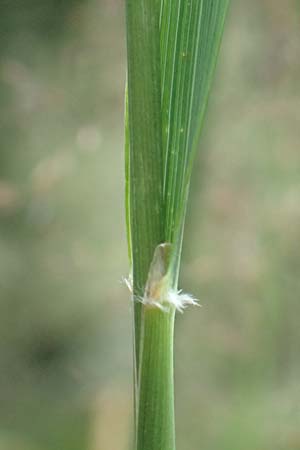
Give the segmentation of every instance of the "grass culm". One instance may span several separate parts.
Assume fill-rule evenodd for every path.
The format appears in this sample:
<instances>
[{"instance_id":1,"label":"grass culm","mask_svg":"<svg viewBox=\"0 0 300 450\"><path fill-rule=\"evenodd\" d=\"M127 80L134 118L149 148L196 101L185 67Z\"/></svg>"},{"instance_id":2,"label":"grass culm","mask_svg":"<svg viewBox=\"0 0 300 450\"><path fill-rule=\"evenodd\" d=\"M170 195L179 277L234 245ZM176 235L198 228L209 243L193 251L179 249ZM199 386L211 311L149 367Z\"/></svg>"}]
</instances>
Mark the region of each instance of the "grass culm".
<instances>
[{"instance_id":1,"label":"grass culm","mask_svg":"<svg viewBox=\"0 0 300 450\"><path fill-rule=\"evenodd\" d=\"M173 337L176 311L182 311L187 305L197 303L192 296L182 293L178 288L178 282L184 225L192 167L199 140L212 80L220 45L229 0L126 0L128 74L127 78L125 131L127 232L130 266L129 288L132 292L134 308L134 368L135 450L175 450L174 390L173 375Z\"/></svg>"}]
</instances>

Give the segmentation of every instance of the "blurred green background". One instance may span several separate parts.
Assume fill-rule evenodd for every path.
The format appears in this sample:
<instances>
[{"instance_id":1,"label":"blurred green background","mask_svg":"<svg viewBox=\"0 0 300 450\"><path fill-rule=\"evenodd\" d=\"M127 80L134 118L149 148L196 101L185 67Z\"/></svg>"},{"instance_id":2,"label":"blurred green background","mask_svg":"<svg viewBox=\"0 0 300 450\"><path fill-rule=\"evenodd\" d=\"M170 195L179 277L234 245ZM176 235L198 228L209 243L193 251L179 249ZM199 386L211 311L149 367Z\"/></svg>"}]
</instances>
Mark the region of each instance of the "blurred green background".
<instances>
[{"instance_id":1,"label":"blurred green background","mask_svg":"<svg viewBox=\"0 0 300 450\"><path fill-rule=\"evenodd\" d=\"M0 232L0 450L128 450L132 418L131 382L132 368L131 306L128 293L121 281L128 271L124 218L123 106L125 75L124 2L120 0L2 0L0 19ZM181 282L181 287L197 296L203 305L178 316L176 330L176 391L178 450L300 450L300 325L300 148L300 4L298 0L233 0L230 11L201 147L194 172L186 229Z\"/></svg>"}]
</instances>

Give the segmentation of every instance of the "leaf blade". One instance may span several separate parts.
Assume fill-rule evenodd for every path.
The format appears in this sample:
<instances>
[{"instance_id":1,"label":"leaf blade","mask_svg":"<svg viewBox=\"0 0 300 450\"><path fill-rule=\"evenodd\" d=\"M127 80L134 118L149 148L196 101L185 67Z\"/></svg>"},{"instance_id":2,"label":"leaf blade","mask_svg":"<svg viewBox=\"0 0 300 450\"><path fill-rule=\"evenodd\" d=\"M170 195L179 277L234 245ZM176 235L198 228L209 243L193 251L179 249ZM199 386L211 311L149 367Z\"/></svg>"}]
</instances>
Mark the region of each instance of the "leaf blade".
<instances>
[{"instance_id":1,"label":"leaf blade","mask_svg":"<svg viewBox=\"0 0 300 450\"><path fill-rule=\"evenodd\" d=\"M192 167L199 140L219 49L229 0L162 0L161 21L162 101L162 124L164 148L164 169L165 235L168 242L175 243L175 249L173 267L175 266L174 283L177 282L183 228Z\"/></svg>"}]
</instances>

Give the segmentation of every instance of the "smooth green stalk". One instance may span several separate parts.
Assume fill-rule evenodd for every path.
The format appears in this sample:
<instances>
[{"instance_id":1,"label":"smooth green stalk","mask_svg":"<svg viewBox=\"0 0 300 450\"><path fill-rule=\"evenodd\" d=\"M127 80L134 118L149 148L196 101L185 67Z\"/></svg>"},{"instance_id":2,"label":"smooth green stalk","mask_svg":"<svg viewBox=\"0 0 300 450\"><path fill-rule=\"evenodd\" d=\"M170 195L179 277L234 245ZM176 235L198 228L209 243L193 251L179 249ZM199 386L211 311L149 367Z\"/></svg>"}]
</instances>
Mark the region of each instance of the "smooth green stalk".
<instances>
[{"instance_id":1,"label":"smooth green stalk","mask_svg":"<svg viewBox=\"0 0 300 450\"><path fill-rule=\"evenodd\" d=\"M148 306L144 308L143 315L142 350L141 355L140 378L140 395L139 400L140 404L137 428L137 450L175 450L174 414L173 359L173 348L174 310L168 313Z\"/></svg>"},{"instance_id":2,"label":"smooth green stalk","mask_svg":"<svg viewBox=\"0 0 300 450\"><path fill-rule=\"evenodd\" d=\"M140 381L139 368L144 366L140 362L141 355L147 354L143 344L147 347L147 339L142 339L142 333L147 335L146 314L143 313L143 305L135 299L143 296L150 266L156 246L164 241L163 228L163 160L161 125L161 89L160 66L159 11L159 2L155 0L128 0L126 12L127 16L128 82L128 119L126 128L127 222L129 226L128 234L132 271L134 308L135 400L136 444L138 450L144 450L141 443L139 429L143 426L140 418L145 410L145 405L141 399L144 386L140 389ZM160 411L160 418L164 417L164 410Z\"/></svg>"},{"instance_id":3,"label":"smooth green stalk","mask_svg":"<svg viewBox=\"0 0 300 450\"><path fill-rule=\"evenodd\" d=\"M158 0L127 0L127 41L128 63L128 133L130 137L130 142L127 146L127 173L131 175L127 179L127 187L130 206L128 210L130 229L130 240L133 288L133 293L135 297L143 296L149 268L155 248L159 243L164 241L163 228L163 180L161 120L161 89L160 66L159 15ZM135 350L136 366L139 367L141 315L141 304L136 302L134 307L135 335Z\"/></svg>"},{"instance_id":4,"label":"smooth green stalk","mask_svg":"<svg viewBox=\"0 0 300 450\"><path fill-rule=\"evenodd\" d=\"M134 305L135 387L136 450L175 450L173 375L173 338L175 309L174 304L178 301L177 288L184 224L191 173L221 39L224 21L229 0L126 0L128 65L128 90L126 96L126 215L129 255L131 268Z\"/></svg>"}]
</instances>

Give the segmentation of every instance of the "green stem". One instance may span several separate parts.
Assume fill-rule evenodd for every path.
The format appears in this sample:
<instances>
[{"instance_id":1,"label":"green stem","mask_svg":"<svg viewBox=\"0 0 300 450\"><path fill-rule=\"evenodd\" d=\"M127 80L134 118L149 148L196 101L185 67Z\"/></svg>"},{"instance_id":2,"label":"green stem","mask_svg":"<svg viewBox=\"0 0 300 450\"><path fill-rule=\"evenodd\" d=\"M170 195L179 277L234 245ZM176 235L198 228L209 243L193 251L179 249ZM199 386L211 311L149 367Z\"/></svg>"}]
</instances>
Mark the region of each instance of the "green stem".
<instances>
[{"instance_id":1,"label":"green stem","mask_svg":"<svg viewBox=\"0 0 300 450\"><path fill-rule=\"evenodd\" d=\"M139 362L142 354L145 359L148 351L147 345L142 345L142 329L147 334L148 325L144 323L143 307L138 298L143 296L150 266L156 246L164 241L163 212L163 159L161 119L160 36L159 32L160 0L126 0L126 7L128 78L128 103L126 107L126 176L127 220L129 248L132 270L134 306L134 383L135 387L134 392L135 418L136 424L143 416L140 412L140 408L145 411L140 395L145 392L144 383L145 369L141 380L139 369L145 366ZM146 450L148 448L143 435L140 450ZM136 441L141 439L141 435L136 430ZM153 430L148 428L148 434L153 434ZM140 390L140 382L144 386ZM159 415L164 414L163 409ZM143 342L147 344L147 339Z\"/></svg>"},{"instance_id":2,"label":"green stem","mask_svg":"<svg viewBox=\"0 0 300 450\"><path fill-rule=\"evenodd\" d=\"M173 332L175 311L166 312L153 305L163 299L166 286L177 291L177 285L185 212L192 165L210 87L226 11L229 0L126 0L128 76L126 115L126 199L129 252L132 273L134 306L136 450L175 450L173 375ZM169 245L172 250L170 260L164 262L164 252L160 244Z\"/></svg>"},{"instance_id":3,"label":"green stem","mask_svg":"<svg viewBox=\"0 0 300 450\"><path fill-rule=\"evenodd\" d=\"M144 306L143 311L142 342L140 360L140 377L137 433L137 450L175 450L174 400L173 371L173 347L174 311L166 312L154 307Z\"/></svg>"},{"instance_id":4,"label":"green stem","mask_svg":"<svg viewBox=\"0 0 300 450\"><path fill-rule=\"evenodd\" d=\"M159 24L160 0L127 0L126 5L128 76L128 129L126 135L129 140L127 154L127 173L130 179L127 189L130 199L127 204L130 228L135 231L130 234L130 244L133 284L133 293L135 297L143 296L149 269L155 248L159 243L164 242L163 225L163 161L161 119L160 47ZM139 302L135 302L134 312L135 328L135 351L136 367L139 367L141 320L141 306Z\"/></svg>"}]
</instances>

